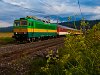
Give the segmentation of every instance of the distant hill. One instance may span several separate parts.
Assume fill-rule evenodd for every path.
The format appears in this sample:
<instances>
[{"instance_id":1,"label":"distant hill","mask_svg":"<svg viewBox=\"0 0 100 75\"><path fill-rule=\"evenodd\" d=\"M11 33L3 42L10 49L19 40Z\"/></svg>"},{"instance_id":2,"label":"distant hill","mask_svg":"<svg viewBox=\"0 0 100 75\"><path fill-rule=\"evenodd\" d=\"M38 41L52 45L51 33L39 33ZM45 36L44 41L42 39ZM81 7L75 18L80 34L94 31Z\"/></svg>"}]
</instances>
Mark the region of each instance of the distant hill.
<instances>
[{"instance_id":1,"label":"distant hill","mask_svg":"<svg viewBox=\"0 0 100 75\"><path fill-rule=\"evenodd\" d=\"M11 27L4 27L0 28L0 32L12 32L13 30L13 26L9 26Z\"/></svg>"},{"instance_id":2,"label":"distant hill","mask_svg":"<svg viewBox=\"0 0 100 75\"><path fill-rule=\"evenodd\" d=\"M72 22L66 22L58 23L64 26L71 27L71 28L75 28L74 23L74 21L70 21ZM93 26L94 25L100 22L100 20L87 20L85 21L89 23L89 27L92 28ZM75 26L76 24L77 29L80 29L81 23L81 21L75 21Z\"/></svg>"}]
</instances>

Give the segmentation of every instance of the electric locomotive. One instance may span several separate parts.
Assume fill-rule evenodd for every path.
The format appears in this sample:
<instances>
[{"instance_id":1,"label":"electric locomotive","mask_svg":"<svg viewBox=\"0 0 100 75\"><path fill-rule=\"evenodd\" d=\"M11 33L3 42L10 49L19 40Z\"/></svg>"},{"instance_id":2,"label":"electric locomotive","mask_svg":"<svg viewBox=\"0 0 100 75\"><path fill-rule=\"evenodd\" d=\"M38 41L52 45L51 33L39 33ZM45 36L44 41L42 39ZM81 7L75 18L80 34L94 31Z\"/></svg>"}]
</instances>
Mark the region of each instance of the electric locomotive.
<instances>
[{"instance_id":1,"label":"electric locomotive","mask_svg":"<svg viewBox=\"0 0 100 75\"><path fill-rule=\"evenodd\" d=\"M17 41L21 41L19 42L23 41L21 42L26 41L30 41L28 42L35 41L41 39L49 38L53 37L64 36L68 34L73 34L77 35L82 34L80 30L75 29L60 25L50 23L50 21L46 21L41 19L35 18L37 17L28 16L27 17L14 20L14 28L13 33L14 31L14 36L13 36L16 40Z\"/></svg>"},{"instance_id":2,"label":"electric locomotive","mask_svg":"<svg viewBox=\"0 0 100 75\"><path fill-rule=\"evenodd\" d=\"M57 36L57 25L56 24L52 24L48 21L42 20L35 17L29 16L27 16L27 17L14 20L14 28L13 33L14 31L14 36L13 37L18 41L33 41L40 38L54 37Z\"/></svg>"}]
</instances>

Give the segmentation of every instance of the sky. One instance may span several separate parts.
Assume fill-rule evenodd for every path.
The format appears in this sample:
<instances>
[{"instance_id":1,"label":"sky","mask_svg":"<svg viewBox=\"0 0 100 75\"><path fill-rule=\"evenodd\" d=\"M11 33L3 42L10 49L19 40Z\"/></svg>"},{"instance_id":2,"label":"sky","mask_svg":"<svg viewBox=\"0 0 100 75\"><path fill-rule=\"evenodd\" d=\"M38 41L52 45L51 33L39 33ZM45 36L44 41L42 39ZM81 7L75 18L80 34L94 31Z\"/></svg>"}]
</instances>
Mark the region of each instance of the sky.
<instances>
[{"instance_id":1,"label":"sky","mask_svg":"<svg viewBox=\"0 0 100 75\"><path fill-rule=\"evenodd\" d=\"M50 16L51 22L56 22L58 16L60 22L65 21L67 21L67 17L70 16L75 17L79 20L83 17L88 20L93 20L100 19L100 1L98 0L79 0L81 11L80 13L80 11L78 3L78 0L0 0L0 27L6 27L11 26L13 25L13 21L18 18L28 16L36 16L40 18L45 18L46 16ZM82 16L81 14L82 11Z\"/></svg>"}]
</instances>

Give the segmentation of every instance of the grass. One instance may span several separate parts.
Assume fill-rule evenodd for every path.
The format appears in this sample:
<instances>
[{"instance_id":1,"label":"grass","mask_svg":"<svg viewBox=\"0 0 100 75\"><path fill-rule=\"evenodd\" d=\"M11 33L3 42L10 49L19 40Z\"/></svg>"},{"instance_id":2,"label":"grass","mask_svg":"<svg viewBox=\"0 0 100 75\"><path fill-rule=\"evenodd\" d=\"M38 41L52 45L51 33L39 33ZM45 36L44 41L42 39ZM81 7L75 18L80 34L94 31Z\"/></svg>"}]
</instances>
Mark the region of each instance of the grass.
<instances>
[{"instance_id":1,"label":"grass","mask_svg":"<svg viewBox=\"0 0 100 75\"><path fill-rule=\"evenodd\" d=\"M13 34L12 32L0 32L0 45L2 45L9 44L14 42L14 39L12 38Z\"/></svg>"},{"instance_id":2,"label":"grass","mask_svg":"<svg viewBox=\"0 0 100 75\"><path fill-rule=\"evenodd\" d=\"M13 35L13 33L11 32L0 32L0 38L5 37L12 37Z\"/></svg>"}]
</instances>

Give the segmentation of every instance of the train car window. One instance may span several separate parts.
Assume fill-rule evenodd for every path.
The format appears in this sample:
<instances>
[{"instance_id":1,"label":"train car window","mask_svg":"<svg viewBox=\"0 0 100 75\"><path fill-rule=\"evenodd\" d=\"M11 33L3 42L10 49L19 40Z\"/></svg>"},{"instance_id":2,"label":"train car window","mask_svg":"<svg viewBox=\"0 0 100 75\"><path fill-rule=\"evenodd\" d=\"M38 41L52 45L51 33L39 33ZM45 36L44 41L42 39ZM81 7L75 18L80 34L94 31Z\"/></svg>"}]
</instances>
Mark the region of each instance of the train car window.
<instances>
[{"instance_id":1,"label":"train car window","mask_svg":"<svg viewBox=\"0 0 100 75\"><path fill-rule=\"evenodd\" d=\"M29 22L29 26L33 26L35 24L33 22Z\"/></svg>"},{"instance_id":2,"label":"train car window","mask_svg":"<svg viewBox=\"0 0 100 75\"><path fill-rule=\"evenodd\" d=\"M31 23L33 27L34 25L33 21L32 23Z\"/></svg>"},{"instance_id":3,"label":"train car window","mask_svg":"<svg viewBox=\"0 0 100 75\"><path fill-rule=\"evenodd\" d=\"M33 22L31 22L31 26L33 26Z\"/></svg>"},{"instance_id":4,"label":"train car window","mask_svg":"<svg viewBox=\"0 0 100 75\"><path fill-rule=\"evenodd\" d=\"M27 21L21 21L21 25L27 25Z\"/></svg>"},{"instance_id":5,"label":"train car window","mask_svg":"<svg viewBox=\"0 0 100 75\"><path fill-rule=\"evenodd\" d=\"M29 26L31 26L31 23L29 21Z\"/></svg>"},{"instance_id":6,"label":"train car window","mask_svg":"<svg viewBox=\"0 0 100 75\"><path fill-rule=\"evenodd\" d=\"M33 26L33 22L31 22L31 26Z\"/></svg>"},{"instance_id":7,"label":"train car window","mask_svg":"<svg viewBox=\"0 0 100 75\"><path fill-rule=\"evenodd\" d=\"M20 21L15 21L14 24L15 26L19 26L20 25Z\"/></svg>"}]
</instances>

